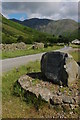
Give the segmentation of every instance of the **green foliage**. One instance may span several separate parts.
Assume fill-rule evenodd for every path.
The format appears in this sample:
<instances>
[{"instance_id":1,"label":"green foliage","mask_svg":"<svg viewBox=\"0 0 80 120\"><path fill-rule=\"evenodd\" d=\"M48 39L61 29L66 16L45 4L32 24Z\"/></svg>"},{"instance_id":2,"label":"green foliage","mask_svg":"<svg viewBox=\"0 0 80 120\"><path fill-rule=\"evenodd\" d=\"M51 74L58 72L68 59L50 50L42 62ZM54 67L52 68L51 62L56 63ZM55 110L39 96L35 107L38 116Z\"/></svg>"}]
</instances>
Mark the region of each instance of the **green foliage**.
<instances>
[{"instance_id":1,"label":"green foliage","mask_svg":"<svg viewBox=\"0 0 80 120\"><path fill-rule=\"evenodd\" d=\"M5 44L6 43L7 44L16 43L17 41L15 37L14 39L14 37L7 34L7 35L3 33L2 36L2 43Z\"/></svg>"},{"instance_id":2,"label":"green foliage","mask_svg":"<svg viewBox=\"0 0 80 120\"><path fill-rule=\"evenodd\" d=\"M70 42L76 39L80 39L80 29L78 28L79 29L75 29L71 34L68 30L67 34L65 31L63 34L63 36L69 40L69 42Z\"/></svg>"},{"instance_id":3,"label":"green foliage","mask_svg":"<svg viewBox=\"0 0 80 120\"><path fill-rule=\"evenodd\" d=\"M44 48L48 48L49 44L48 46L48 43L45 43L44 46Z\"/></svg>"},{"instance_id":4,"label":"green foliage","mask_svg":"<svg viewBox=\"0 0 80 120\"><path fill-rule=\"evenodd\" d=\"M14 83L13 90L13 95L16 95L18 97L22 97L23 96L23 92L19 83L18 82L18 81Z\"/></svg>"},{"instance_id":5,"label":"green foliage","mask_svg":"<svg viewBox=\"0 0 80 120\"><path fill-rule=\"evenodd\" d=\"M19 36L17 40L17 42L23 42L24 41L24 37L23 36Z\"/></svg>"}]
</instances>

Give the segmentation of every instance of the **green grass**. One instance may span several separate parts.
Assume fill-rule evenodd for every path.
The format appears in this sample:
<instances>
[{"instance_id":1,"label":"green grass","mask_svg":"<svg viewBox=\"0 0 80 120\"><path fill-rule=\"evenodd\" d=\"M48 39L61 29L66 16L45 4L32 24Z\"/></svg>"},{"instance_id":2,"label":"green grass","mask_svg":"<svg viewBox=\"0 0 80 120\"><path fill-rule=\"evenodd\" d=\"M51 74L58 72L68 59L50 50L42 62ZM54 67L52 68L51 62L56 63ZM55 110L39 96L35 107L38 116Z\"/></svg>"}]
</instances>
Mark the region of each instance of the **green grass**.
<instances>
[{"instance_id":1,"label":"green grass","mask_svg":"<svg viewBox=\"0 0 80 120\"><path fill-rule=\"evenodd\" d=\"M16 118L21 117L21 118L25 117L29 117L34 114L35 110L32 105L30 109L30 105L28 105L18 97L15 96L11 93L13 93L13 89L12 89L14 84L19 78L20 76L29 72L34 72L36 69L36 72L40 71L40 65L38 61L34 62L36 63L29 63L29 64L25 66L21 66L18 70L20 71L18 73L15 68L14 70L13 70L7 73L2 76L2 96L3 94L2 99L3 102L2 103L3 112L2 110L3 116L3 118L8 118L6 117L11 118ZM31 110L32 108L33 110L33 111ZM32 111L32 115L31 113Z\"/></svg>"},{"instance_id":2,"label":"green grass","mask_svg":"<svg viewBox=\"0 0 80 120\"><path fill-rule=\"evenodd\" d=\"M36 62L30 62L28 65L22 66L19 68L18 67L18 72L15 70L17 69L15 69L4 74L3 73L2 80L2 117L5 118L40 118L41 116L45 117L49 114L51 114L53 116L55 113L56 115L56 109L54 113L54 109L53 108L49 108L49 106L46 102L39 110L38 112L35 107L31 104L29 104L22 100L21 97L16 97L18 96L13 95L13 87L15 83L19 78L21 76L29 72L29 73L32 72L40 72L40 62L38 61L34 61ZM36 83L36 80L35 81Z\"/></svg>"},{"instance_id":3,"label":"green grass","mask_svg":"<svg viewBox=\"0 0 80 120\"><path fill-rule=\"evenodd\" d=\"M8 51L5 52L4 50L2 53L2 59L11 58L22 56L34 54L45 52L46 52L59 49L63 47L64 46L52 46L54 47L50 47L41 49L35 49L37 50L31 49L22 50Z\"/></svg>"},{"instance_id":4,"label":"green grass","mask_svg":"<svg viewBox=\"0 0 80 120\"><path fill-rule=\"evenodd\" d=\"M73 51L70 51L70 53L77 62L80 62L80 45L70 44L70 45L73 49Z\"/></svg>"},{"instance_id":5,"label":"green grass","mask_svg":"<svg viewBox=\"0 0 80 120\"><path fill-rule=\"evenodd\" d=\"M80 45L71 44L69 45L73 48L80 48Z\"/></svg>"},{"instance_id":6,"label":"green grass","mask_svg":"<svg viewBox=\"0 0 80 120\"><path fill-rule=\"evenodd\" d=\"M77 51L73 51L69 53L73 56L73 57L76 62L80 62L80 53L77 49Z\"/></svg>"}]
</instances>

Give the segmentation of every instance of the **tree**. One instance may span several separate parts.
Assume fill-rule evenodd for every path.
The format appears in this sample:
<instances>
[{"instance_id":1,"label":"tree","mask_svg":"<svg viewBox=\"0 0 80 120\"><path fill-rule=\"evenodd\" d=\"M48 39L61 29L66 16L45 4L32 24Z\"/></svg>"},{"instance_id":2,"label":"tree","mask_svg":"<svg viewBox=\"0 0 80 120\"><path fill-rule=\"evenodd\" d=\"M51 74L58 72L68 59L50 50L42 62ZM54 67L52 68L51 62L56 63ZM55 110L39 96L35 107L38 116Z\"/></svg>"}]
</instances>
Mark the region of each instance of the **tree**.
<instances>
[{"instance_id":1,"label":"tree","mask_svg":"<svg viewBox=\"0 0 80 120\"><path fill-rule=\"evenodd\" d=\"M17 40L17 42L24 42L24 37L23 36L19 36Z\"/></svg>"},{"instance_id":2,"label":"tree","mask_svg":"<svg viewBox=\"0 0 80 120\"><path fill-rule=\"evenodd\" d=\"M54 37L55 37L54 33L53 36Z\"/></svg>"}]
</instances>

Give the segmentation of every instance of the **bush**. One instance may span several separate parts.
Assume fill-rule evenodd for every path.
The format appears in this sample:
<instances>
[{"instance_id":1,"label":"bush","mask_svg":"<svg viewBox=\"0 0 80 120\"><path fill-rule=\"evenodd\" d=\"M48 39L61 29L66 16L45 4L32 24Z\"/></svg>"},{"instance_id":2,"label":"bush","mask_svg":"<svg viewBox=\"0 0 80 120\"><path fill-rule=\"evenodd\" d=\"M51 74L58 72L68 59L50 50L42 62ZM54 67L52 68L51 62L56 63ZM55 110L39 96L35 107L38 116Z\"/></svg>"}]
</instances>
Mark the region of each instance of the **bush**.
<instances>
[{"instance_id":1,"label":"bush","mask_svg":"<svg viewBox=\"0 0 80 120\"><path fill-rule=\"evenodd\" d=\"M26 44L33 44L33 39L31 38L27 38L25 41Z\"/></svg>"},{"instance_id":2,"label":"bush","mask_svg":"<svg viewBox=\"0 0 80 120\"><path fill-rule=\"evenodd\" d=\"M47 48L49 46L48 43L45 43L44 46L44 48Z\"/></svg>"},{"instance_id":3,"label":"bush","mask_svg":"<svg viewBox=\"0 0 80 120\"><path fill-rule=\"evenodd\" d=\"M20 36L17 38L17 42L24 42L24 37L22 36Z\"/></svg>"}]
</instances>

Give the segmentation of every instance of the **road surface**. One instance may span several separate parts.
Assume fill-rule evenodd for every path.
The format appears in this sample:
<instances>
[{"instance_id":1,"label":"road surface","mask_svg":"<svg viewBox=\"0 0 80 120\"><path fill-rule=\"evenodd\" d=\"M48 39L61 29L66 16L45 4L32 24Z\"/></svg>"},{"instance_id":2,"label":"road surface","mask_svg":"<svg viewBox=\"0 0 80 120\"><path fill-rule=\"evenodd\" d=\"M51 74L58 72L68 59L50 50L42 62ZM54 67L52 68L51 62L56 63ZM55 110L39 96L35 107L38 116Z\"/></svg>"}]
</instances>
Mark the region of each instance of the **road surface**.
<instances>
[{"instance_id":1,"label":"road surface","mask_svg":"<svg viewBox=\"0 0 80 120\"><path fill-rule=\"evenodd\" d=\"M45 53L41 53L39 54L29 55L20 57L12 58L1 60L0 59L0 63L2 63L2 73L5 72L6 72L16 67L19 67L20 65L24 65L30 62L31 61L40 60L42 55ZM64 51L67 52L73 48L69 47L65 47L61 49L60 50L60 51ZM58 49L57 51L59 51Z\"/></svg>"}]
</instances>

